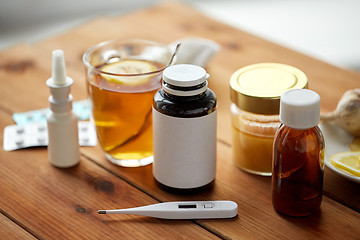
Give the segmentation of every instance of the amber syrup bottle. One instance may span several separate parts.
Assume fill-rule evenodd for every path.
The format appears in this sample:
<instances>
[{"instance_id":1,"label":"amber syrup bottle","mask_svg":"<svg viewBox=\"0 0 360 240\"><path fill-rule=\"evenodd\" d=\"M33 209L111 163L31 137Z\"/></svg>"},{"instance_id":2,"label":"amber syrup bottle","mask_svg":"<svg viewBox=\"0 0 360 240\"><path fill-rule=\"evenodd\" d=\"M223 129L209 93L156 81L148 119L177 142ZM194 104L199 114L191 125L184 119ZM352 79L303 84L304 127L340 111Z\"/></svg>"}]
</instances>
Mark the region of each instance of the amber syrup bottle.
<instances>
[{"instance_id":1,"label":"amber syrup bottle","mask_svg":"<svg viewBox=\"0 0 360 240\"><path fill-rule=\"evenodd\" d=\"M280 102L280 120L282 124L275 135L273 157L272 182L272 200L275 210L281 213L292 216L306 216L319 209L322 201L324 162L324 139L318 125L320 118L320 96L316 93L310 90L304 89L296 89L285 92L281 97Z\"/></svg>"}]
</instances>

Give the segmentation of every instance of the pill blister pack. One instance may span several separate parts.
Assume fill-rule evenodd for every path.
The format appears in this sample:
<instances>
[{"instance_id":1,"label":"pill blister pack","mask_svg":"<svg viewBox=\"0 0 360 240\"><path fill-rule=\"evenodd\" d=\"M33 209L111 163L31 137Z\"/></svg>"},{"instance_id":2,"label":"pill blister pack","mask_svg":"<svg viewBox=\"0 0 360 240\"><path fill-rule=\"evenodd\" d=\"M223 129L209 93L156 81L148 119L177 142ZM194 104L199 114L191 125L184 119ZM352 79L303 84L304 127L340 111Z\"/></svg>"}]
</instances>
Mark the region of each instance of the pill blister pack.
<instances>
[{"instance_id":1,"label":"pill blister pack","mask_svg":"<svg viewBox=\"0 0 360 240\"><path fill-rule=\"evenodd\" d=\"M48 146L48 139L47 126L46 122L44 123L34 123L23 125L10 125L4 128L4 133L3 146L4 150L9 151L32 147ZM96 146L97 142L96 132L94 127L92 123L88 121L78 121L78 130L79 142L80 146Z\"/></svg>"},{"instance_id":2,"label":"pill blister pack","mask_svg":"<svg viewBox=\"0 0 360 240\"><path fill-rule=\"evenodd\" d=\"M36 110L25 112L19 113L15 113L13 114L13 118L16 124L19 125L25 125L33 123L46 123L46 117L50 110L49 108L45 108L43 109ZM90 104L88 100L83 100L79 101L73 102L73 112L78 116L79 120L88 120L90 117L91 109Z\"/></svg>"}]
</instances>

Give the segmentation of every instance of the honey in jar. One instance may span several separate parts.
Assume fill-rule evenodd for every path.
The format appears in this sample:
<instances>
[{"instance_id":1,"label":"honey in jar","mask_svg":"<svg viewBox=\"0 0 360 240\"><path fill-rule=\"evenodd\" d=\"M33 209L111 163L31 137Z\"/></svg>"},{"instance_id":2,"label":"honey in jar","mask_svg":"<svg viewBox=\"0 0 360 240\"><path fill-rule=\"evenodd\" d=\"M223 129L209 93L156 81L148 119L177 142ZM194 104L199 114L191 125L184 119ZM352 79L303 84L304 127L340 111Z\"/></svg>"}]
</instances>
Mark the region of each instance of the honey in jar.
<instances>
[{"instance_id":1,"label":"honey in jar","mask_svg":"<svg viewBox=\"0 0 360 240\"><path fill-rule=\"evenodd\" d=\"M271 176L272 172L272 160L273 142L275 134L280 124L279 118L280 97L286 90L307 88L307 77L302 71L294 67L288 65L275 63L261 63L247 66L238 70L232 75L230 80L231 96L232 103L231 107L232 123L233 154L232 155L235 165L246 172L266 176Z\"/></svg>"}]
</instances>

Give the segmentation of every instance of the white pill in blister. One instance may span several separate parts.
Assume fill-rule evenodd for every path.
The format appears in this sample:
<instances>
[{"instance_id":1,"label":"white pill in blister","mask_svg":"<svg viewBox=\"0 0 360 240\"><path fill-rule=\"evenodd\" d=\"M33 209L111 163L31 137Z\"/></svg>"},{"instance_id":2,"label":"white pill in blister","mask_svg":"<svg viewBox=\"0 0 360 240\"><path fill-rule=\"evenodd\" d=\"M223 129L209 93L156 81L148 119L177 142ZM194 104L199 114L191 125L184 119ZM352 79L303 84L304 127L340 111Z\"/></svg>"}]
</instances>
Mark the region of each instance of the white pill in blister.
<instances>
[{"instance_id":1,"label":"white pill in blister","mask_svg":"<svg viewBox=\"0 0 360 240\"><path fill-rule=\"evenodd\" d=\"M27 113L26 115L27 119L31 120L33 117L34 116L30 113Z\"/></svg>"},{"instance_id":2,"label":"white pill in blister","mask_svg":"<svg viewBox=\"0 0 360 240\"><path fill-rule=\"evenodd\" d=\"M80 127L80 129L83 133L84 132L88 131L88 127L83 125L83 126Z\"/></svg>"},{"instance_id":3,"label":"white pill in blister","mask_svg":"<svg viewBox=\"0 0 360 240\"><path fill-rule=\"evenodd\" d=\"M41 143L46 142L46 138L43 136L39 136L37 139L38 142Z\"/></svg>"},{"instance_id":4,"label":"white pill in blister","mask_svg":"<svg viewBox=\"0 0 360 240\"><path fill-rule=\"evenodd\" d=\"M38 127L38 131L42 132L46 130L46 126L44 125L39 125Z\"/></svg>"},{"instance_id":5,"label":"white pill in blister","mask_svg":"<svg viewBox=\"0 0 360 240\"><path fill-rule=\"evenodd\" d=\"M30 147L45 146L48 144L47 127L46 123L33 123L20 126L16 125L10 125L5 127L4 131L3 146L4 150L9 151ZM79 139L80 146L96 146L97 142L96 133L95 129L92 123L87 121L79 121L78 129Z\"/></svg>"},{"instance_id":6,"label":"white pill in blister","mask_svg":"<svg viewBox=\"0 0 360 240\"><path fill-rule=\"evenodd\" d=\"M16 133L20 134L24 133L24 129L25 131L24 127L21 126L16 129Z\"/></svg>"},{"instance_id":7,"label":"white pill in blister","mask_svg":"<svg viewBox=\"0 0 360 240\"><path fill-rule=\"evenodd\" d=\"M18 145L22 145L24 143L24 139L22 138L18 138L15 140L15 144Z\"/></svg>"}]
</instances>

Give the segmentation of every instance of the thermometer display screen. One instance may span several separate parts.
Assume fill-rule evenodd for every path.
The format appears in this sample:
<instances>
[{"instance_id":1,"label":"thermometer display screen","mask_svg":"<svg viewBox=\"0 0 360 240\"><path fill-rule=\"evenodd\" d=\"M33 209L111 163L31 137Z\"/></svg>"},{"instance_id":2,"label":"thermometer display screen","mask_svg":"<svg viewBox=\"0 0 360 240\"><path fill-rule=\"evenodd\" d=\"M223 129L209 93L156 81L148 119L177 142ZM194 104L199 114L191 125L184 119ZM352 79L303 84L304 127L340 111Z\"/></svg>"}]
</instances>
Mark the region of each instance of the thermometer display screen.
<instances>
[{"instance_id":1,"label":"thermometer display screen","mask_svg":"<svg viewBox=\"0 0 360 240\"><path fill-rule=\"evenodd\" d=\"M177 206L181 209L192 209L197 208L196 204L180 204Z\"/></svg>"}]
</instances>

